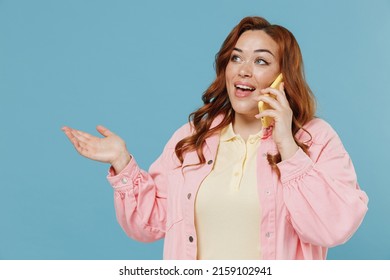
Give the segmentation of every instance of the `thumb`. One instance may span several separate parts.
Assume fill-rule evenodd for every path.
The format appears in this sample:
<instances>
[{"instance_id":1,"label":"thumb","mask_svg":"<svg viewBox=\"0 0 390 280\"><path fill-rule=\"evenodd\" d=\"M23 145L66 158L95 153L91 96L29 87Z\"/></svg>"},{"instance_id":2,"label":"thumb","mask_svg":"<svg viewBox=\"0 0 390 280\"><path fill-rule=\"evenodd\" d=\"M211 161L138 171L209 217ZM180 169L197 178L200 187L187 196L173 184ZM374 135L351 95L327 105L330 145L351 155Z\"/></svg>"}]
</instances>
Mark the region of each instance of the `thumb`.
<instances>
[{"instance_id":1,"label":"thumb","mask_svg":"<svg viewBox=\"0 0 390 280\"><path fill-rule=\"evenodd\" d=\"M113 135L115 133L113 133L109 130L101 125L98 125L96 128L99 133L106 137Z\"/></svg>"}]
</instances>

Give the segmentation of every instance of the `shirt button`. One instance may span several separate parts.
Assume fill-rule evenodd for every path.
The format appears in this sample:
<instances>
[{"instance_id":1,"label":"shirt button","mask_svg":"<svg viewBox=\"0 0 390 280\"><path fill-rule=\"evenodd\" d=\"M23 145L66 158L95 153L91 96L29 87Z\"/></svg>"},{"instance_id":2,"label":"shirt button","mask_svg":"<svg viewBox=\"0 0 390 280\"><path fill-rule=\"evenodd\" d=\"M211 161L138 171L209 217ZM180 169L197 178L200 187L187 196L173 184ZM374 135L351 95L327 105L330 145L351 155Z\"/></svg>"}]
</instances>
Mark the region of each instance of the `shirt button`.
<instances>
[{"instance_id":1,"label":"shirt button","mask_svg":"<svg viewBox=\"0 0 390 280\"><path fill-rule=\"evenodd\" d=\"M269 191L268 189L266 192L267 195L270 195L271 193L270 189Z\"/></svg>"},{"instance_id":2,"label":"shirt button","mask_svg":"<svg viewBox=\"0 0 390 280\"><path fill-rule=\"evenodd\" d=\"M213 160L210 160L206 163L209 165L211 165L213 162Z\"/></svg>"},{"instance_id":3,"label":"shirt button","mask_svg":"<svg viewBox=\"0 0 390 280\"><path fill-rule=\"evenodd\" d=\"M128 178L122 178L121 181L124 185L125 184L128 182L127 179Z\"/></svg>"},{"instance_id":4,"label":"shirt button","mask_svg":"<svg viewBox=\"0 0 390 280\"><path fill-rule=\"evenodd\" d=\"M188 193L187 196L188 199L192 198L191 197L191 193Z\"/></svg>"},{"instance_id":5,"label":"shirt button","mask_svg":"<svg viewBox=\"0 0 390 280\"><path fill-rule=\"evenodd\" d=\"M271 232L267 232L266 235L267 238L270 238L271 236Z\"/></svg>"},{"instance_id":6,"label":"shirt button","mask_svg":"<svg viewBox=\"0 0 390 280\"><path fill-rule=\"evenodd\" d=\"M254 144L256 140L252 138L252 139L249 140L250 145L251 144Z\"/></svg>"},{"instance_id":7,"label":"shirt button","mask_svg":"<svg viewBox=\"0 0 390 280\"><path fill-rule=\"evenodd\" d=\"M191 236L189 236L189 242L191 242L191 244L194 240L195 239Z\"/></svg>"},{"instance_id":8,"label":"shirt button","mask_svg":"<svg viewBox=\"0 0 390 280\"><path fill-rule=\"evenodd\" d=\"M265 153L262 154L263 157L267 157L267 154Z\"/></svg>"}]
</instances>

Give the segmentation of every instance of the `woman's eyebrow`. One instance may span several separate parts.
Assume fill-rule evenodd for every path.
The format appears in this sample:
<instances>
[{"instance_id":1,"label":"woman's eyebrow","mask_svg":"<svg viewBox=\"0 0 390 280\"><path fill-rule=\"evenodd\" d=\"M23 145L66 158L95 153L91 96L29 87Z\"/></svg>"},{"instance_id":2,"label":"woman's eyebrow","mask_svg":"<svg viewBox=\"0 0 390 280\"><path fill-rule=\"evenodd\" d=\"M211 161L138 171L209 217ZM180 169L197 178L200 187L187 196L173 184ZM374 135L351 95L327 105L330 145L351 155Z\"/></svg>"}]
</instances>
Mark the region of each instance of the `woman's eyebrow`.
<instances>
[{"instance_id":1,"label":"woman's eyebrow","mask_svg":"<svg viewBox=\"0 0 390 280\"><path fill-rule=\"evenodd\" d=\"M270 53L273 57L274 55L270 50L266 49L258 49L253 51L256 53L259 52L265 52ZM241 53L244 51L240 49L235 47L233 50L235 50Z\"/></svg>"}]
</instances>

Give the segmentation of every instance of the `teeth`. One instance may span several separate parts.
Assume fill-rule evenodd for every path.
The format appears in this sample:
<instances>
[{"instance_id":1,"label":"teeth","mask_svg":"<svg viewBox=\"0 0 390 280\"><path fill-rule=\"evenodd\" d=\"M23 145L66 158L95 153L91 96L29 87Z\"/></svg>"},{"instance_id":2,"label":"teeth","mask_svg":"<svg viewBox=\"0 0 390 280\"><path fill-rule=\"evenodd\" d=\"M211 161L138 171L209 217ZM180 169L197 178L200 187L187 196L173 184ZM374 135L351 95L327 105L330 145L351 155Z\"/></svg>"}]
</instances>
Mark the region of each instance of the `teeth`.
<instances>
[{"instance_id":1,"label":"teeth","mask_svg":"<svg viewBox=\"0 0 390 280\"><path fill-rule=\"evenodd\" d=\"M235 87L240 89L253 91L256 89L245 85L235 85L237 86Z\"/></svg>"}]
</instances>

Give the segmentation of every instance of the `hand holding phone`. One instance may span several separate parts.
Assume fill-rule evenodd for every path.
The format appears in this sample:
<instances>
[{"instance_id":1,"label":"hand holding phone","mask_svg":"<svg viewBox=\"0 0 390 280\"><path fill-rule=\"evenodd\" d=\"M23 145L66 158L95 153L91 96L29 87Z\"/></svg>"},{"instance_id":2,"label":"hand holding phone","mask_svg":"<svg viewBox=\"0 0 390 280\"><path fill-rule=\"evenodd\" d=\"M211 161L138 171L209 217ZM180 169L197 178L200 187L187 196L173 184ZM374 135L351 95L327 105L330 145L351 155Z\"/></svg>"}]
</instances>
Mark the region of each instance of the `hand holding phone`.
<instances>
[{"instance_id":1,"label":"hand holding phone","mask_svg":"<svg viewBox=\"0 0 390 280\"><path fill-rule=\"evenodd\" d=\"M280 73L274 81L270 86L272 88L278 89L281 82L283 82L283 75ZM265 116L261 118L262 125L264 128L268 128L272 123L273 119L274 118ZM259 101L258 104L259 113L261 113L265 110L269 109L273 109L272 108L269 104L262 101ZM274 96L269 94L265 94L266 96L270 96L274 98L276 98Z\"/></svg>"}]
</instances>

